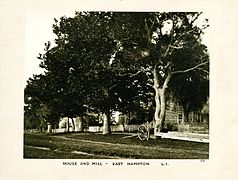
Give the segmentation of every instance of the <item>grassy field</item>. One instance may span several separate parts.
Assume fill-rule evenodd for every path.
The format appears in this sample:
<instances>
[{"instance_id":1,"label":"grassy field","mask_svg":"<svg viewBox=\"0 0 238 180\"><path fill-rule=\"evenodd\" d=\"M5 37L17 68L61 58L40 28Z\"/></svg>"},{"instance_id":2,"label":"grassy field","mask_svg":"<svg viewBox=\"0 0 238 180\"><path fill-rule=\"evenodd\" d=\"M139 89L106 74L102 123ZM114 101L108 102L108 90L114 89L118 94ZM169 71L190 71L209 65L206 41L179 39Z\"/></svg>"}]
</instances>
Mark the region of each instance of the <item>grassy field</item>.
<instances>
[{"instance_id":1,"label":"grassy field","mask_svg":"<svg viewBox=\"0 0 238 180\"><path fill-rule=\"evenodd\" d=\"M50 135L44 134L24 134L24 158L54 159L115 159L113 158L126 159L128 158L133 159L208 159L209 144L183 141L166 139L151 139L147 141L142 141L134 137L128 137L131 135L121 134L103 135L99 134L89 133L63 133L59 134L54 134Z\"/></svg>"}]
</instances>

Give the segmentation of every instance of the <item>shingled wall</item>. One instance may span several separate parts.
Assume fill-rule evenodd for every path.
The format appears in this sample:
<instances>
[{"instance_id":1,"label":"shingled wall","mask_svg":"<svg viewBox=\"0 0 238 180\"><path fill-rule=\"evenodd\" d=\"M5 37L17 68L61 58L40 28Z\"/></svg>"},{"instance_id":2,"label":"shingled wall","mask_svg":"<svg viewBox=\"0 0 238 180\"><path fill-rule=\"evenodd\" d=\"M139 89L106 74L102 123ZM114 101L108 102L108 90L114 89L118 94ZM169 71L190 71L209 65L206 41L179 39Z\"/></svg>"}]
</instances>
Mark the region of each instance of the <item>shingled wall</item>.
<instances>
[{"instance_id":1,"label":"shingled wall","mask_svg":"<svg viewBox=\"0 0 238 180\"><path fill-rule=\"evenodd\" d=\"M169 102L167 105L166 113L165 118L165 124L167 123L178 124L182 122L183 120L183 110L181 106L173 102Z\"/></svg>"}]
</instances>

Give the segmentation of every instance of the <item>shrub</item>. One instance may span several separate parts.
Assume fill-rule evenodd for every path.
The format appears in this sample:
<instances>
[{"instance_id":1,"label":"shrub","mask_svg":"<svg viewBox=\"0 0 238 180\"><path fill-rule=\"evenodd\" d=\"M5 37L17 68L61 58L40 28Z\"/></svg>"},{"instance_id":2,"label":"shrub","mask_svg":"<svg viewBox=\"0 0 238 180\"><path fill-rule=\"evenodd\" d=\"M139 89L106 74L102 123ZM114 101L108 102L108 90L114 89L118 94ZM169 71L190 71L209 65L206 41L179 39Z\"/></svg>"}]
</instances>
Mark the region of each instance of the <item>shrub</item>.
<instances>
[{"instance_id":1,"label":"shrub","mask_svg":"<svg viewBox=\"0 0 238 180\"><path fill-rule=\"evenodd\" d=\"M178 127L176 123L167 123L167 131L178 131Z\"/></svg>"}]
</instances>

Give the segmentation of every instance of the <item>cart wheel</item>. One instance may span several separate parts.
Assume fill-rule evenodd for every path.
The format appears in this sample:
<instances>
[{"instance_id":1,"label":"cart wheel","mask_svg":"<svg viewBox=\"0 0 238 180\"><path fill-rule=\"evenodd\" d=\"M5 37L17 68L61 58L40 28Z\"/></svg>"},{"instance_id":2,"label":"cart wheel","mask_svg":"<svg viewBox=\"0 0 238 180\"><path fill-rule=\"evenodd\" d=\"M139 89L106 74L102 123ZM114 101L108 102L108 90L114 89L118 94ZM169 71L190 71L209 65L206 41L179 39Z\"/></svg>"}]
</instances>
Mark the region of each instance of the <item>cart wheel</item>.
<instances>
[{"instance_id":1,"label":"cart wheel","mask_svg":"<svg viewBox=\"0 0 238 180\"><path fill-rule=\"evenodd\" d=\"M141 140L148 140L149 138L149 133L147 129L144 125L140 125L138 129L138 138Z\"/></svg>"}]
</instances>

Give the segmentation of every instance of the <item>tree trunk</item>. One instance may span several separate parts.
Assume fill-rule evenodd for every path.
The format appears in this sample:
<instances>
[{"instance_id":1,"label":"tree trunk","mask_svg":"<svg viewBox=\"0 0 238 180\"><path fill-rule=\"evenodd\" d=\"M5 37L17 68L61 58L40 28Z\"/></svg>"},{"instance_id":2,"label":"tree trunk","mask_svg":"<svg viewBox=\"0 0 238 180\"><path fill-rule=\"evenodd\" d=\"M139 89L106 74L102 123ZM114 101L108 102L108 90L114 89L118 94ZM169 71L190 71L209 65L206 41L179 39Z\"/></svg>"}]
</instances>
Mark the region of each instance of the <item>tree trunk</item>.
<instances>
[{"instance_id":1,"label":"tree trunk","mask_svg":"<svg viewBox=\"0 0 238 180\"><path fill-rule=\"evenodd\" d=\"M110 111L110 107L107 107L107 108L104 113L103 124L103 135L110 134L111 134L110 123L111 114ZM107 102L109 99L109 88L105 87L104 90L104 94Z\"/></svg>"},{"instance_id":2,"label":"tree trunk","mask_svg":"<svg viewBox=\"0 0 238 180\"><path fill-rule=\"evenodd\" d=\"M183 110L183 122L185 123L189 121L188 116L189 116L189 112L185 107Z\"/></svg>"},{"instance_id":3,"label":"tree trunk","mask_svg":"<svg viewBox=\"0 0 238 180\"><path fill-rule=\"evenodd\" d=\"M194 122L194 111L192 111L191 123L192 122Z\"/></svg>"},{"instance_id":4,"label":"tree trunk","mask_svg":"<svg viewBox=\"0 0 238 180\"><path fill-rule=\"evenodd\" d=\"M184 105L183 106L183 123L189 122L189 111L188 104Z\"/></svg>"},{"instance_id":5,"label":"tree trunk","mask_svg":"<svg viewBox=\"0 0 238 180\"><path fill-rule=\"evenodd\" d=\"M154 133L155 133L160 131L160 125L161 123L159 118L160 108L160 98L159 87L159 83L157 71L157 66L155 66L153 72L154 83L155 97L155 105L156 105L155 109L154 118L155 122Z\"/></svg>"},{"instance_id":6,"label":"tree trunk","mask_svg":"<svg viewBox=\"0 0 238 180\"><path fill-rule=\"evenodd\" d=\"M81 114L81 116L79 118L79 123L78 121L79 125L78 123L79 132L83 132L84 131L83 122L83 114Z\"/></svg>"},{"instance_id":7,"label":"tree trunk","mask_svg":"<svg viewBox=\"0 0 238 180\"><path fill-rule=\"evenodd\" d=\"M202 118L201 109L199 109L198 114L199 122L201 123L202 122Z\"/></svg>"},{"instance_id":8,"label":"tree trunk","mask_svg":"<svg viewBox=\"0 0 238 180\"><path fill-rule=\"evenodd\" d=\"M67 118L66 127L66 132L69 132L70 128L70 126L69 117Z\"/></svg>"},{"instance_id":9,"label":"tree trunk","mask_svg":"<svg viewBox=\"0 0 238 180\"><path fill-rule=\"evenodd\" d=\"M123 127L122 132L125 132L125 122L123 122L122 125Z\"/></svg>"},{"instance_id":10,"label":"tree trunk","mask_svg":"<svg viewBox=\"0 0 238 180\"><path fill-rule=\"evenodd\" d=\"M160 92L160 98L161 108L159 116L160 121L161 125L160 123L160 127L159 131L160 130L164 127L165 114L166 110L166 99L165 94L166 88L161 88L159 92Z\"/></svg>"},{"instance_id":11,"label":"tree trunk","mask_svg":"<svg viewBox=\"0 0 238 180\"><path fill-rule=\"evenodd\" d=\"M105 113L105 116L103 120L103 135L110 134L111 134L110 124L110 120L111 116L110 118L110 112L106 112L108 113Z\"/></svg>"},{"instance_id":12,"label":"tree trunk","mask_svg":"<svg viewBox=\"0 0 238 180\"><path fill-rule=\"evenodd\" d=\"M165 118L166 106L166 95L165 97L166 90L168 86L169 80L170 80L172 75L170 70L169 70L166 78L164 82L162 87L160 87L159 79L157 71L157 66L155 66L153 71L154 81L155 99L156 108L155 111L154 115L155 123L154 131L155 133L160 132L163 127Z\"/></svg>"},{"instance_id":13,"label":"tree trunk","mask_svg":"<svg viewBox=\"0 0 238 180\"><path fill-rule=\"evenodd\" d=\"M75 124L73 118L71 118L72 126L72 130L74 133L75 129Z\"/></svg>"},{"instance_id":14,"label":"tree trunk","mask_svg":"<svg viewBox=\"0 0 238 180\"><path fill-rule=\"evenodd\" d=\"M47 133L52 133L52 127L51 123L48 123L47 126Z\"/></svg>"},{"instance_id":15,"label":"tree trunk","mask_svg":"<svg viewBox=\"0 0 238 180\"><path fill-rule=\"evenodd\" d=\"M195 112L196 122L199 122L199 114L197 109Z\"/></svg>"},{"instance_id":16,"label":"tree trunk","mask_svg":"<svg viewBox=\"0 0 238 180\"><path fill-rule=\"evenodd\" d=\"M128 122L130 122L130 110L128 113Z\"/></svg>"}]
</instances>

